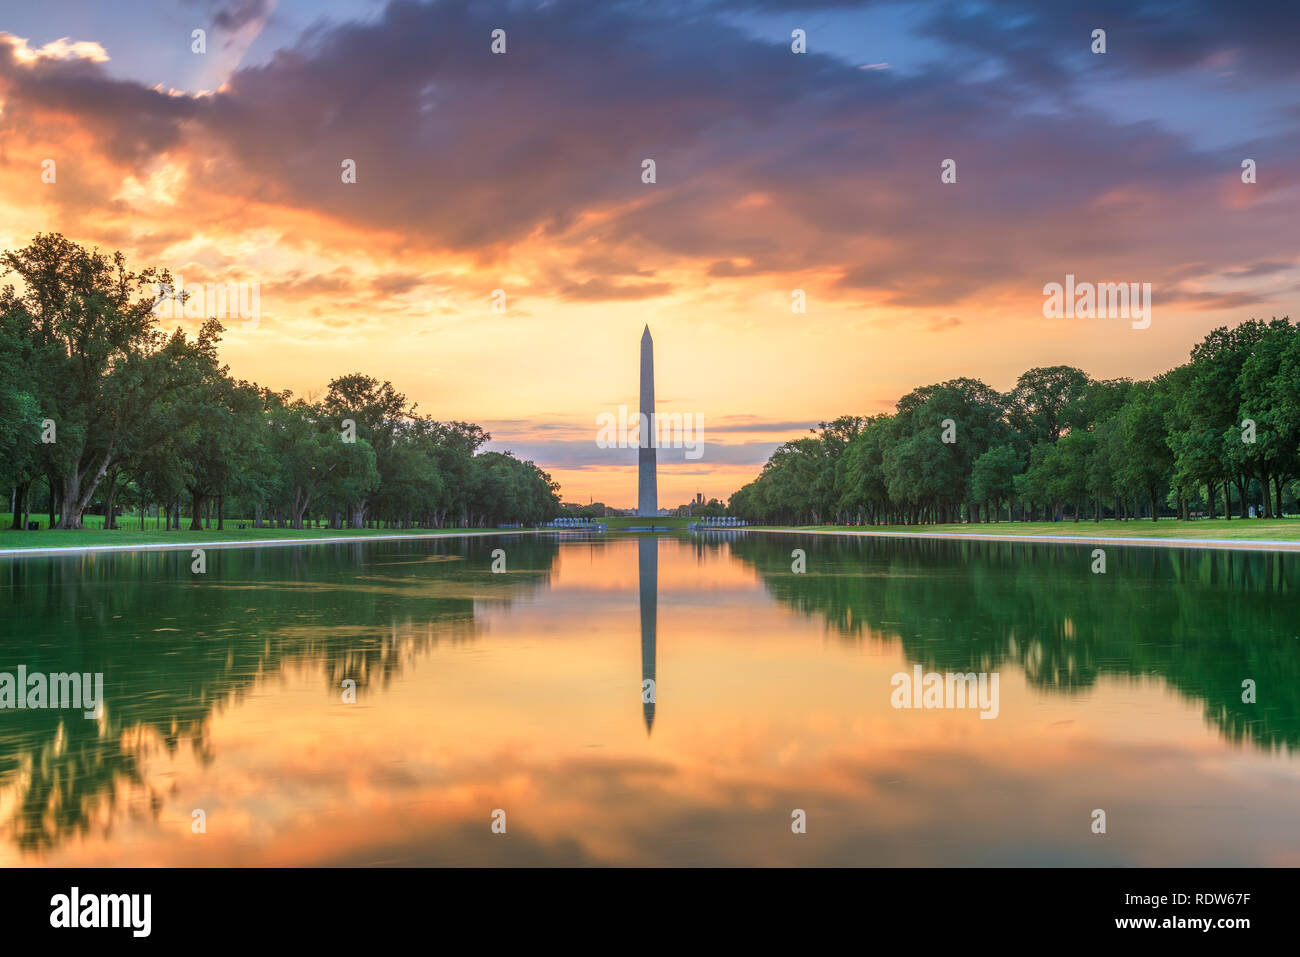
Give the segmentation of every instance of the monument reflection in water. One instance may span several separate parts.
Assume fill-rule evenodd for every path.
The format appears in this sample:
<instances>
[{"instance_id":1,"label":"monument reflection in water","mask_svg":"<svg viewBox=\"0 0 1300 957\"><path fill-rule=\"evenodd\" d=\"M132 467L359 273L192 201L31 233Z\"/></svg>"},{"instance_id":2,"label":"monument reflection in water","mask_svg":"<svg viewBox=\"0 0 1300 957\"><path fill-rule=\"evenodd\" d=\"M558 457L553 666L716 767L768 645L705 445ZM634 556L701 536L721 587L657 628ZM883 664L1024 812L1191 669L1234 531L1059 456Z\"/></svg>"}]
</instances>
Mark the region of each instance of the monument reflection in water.
<instances>
[{"instance_id":1,"label":"monument reflection in water","mask_svg":"<svg viewBox=\"0 0 1300 957\"><path fill-rule=\"evenodd\" d=\"M655 715L657 691L656 662L657 593L658 585L658 537L651 535L641 535L637 543L638 553L639 603L641 634L642 684L643 713L647 733L652 731Z\"/></svg>"}]
</instances>

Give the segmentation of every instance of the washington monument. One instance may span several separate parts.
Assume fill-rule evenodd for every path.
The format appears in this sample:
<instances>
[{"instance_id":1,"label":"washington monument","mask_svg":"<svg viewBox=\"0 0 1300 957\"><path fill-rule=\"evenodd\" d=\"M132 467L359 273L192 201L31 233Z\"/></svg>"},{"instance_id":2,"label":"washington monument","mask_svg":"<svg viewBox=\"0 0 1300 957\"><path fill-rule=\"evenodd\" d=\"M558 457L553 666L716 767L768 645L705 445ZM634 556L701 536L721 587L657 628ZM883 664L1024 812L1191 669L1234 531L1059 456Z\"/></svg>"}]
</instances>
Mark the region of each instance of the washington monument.
<instances>
[{"instance_id":1,"label":"washington monument","mask_svg":"<svg viewBox=\"0 0 1300 957\"><path fill-rule=\"evenodd\" d=\"M640 417L641 429L639 453L638 496L637 516L658 516L656 462L656 438L653 342L647 323L641 341L640 370Z\"/></svg>"}]
</instances>

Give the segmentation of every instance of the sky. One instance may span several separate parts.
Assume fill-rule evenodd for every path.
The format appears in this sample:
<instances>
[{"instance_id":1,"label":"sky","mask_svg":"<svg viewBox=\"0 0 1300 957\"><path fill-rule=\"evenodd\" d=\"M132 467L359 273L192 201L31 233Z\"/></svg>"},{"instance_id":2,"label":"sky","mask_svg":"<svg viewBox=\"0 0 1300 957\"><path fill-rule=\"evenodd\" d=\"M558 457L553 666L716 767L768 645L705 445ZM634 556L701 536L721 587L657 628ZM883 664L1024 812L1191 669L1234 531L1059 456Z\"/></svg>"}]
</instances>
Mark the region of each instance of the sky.
<instances>
[{"instance_id":1,"label":"sky","mask_svg":"<svg viewBox=\"0 0 1300 957\"><path fill-rule=\"evenodd\" d=\"M754 477L775 446L839 415L883 413L914 387L967 375L1005 392L1028 367L1069 363L1099 378L1151 376L1180 363L1210 328L1300 312L1300 62L1294 46L1300 11L1294 3L1102 2L1069 6L1022 0L884 3L778 0L548 2L317 0L54 0L0 9L0 249L21 248L38 232L55 231L202 284L243 283L259 292L257 322L226 316L221 355L235 377L311 397L351 371L389 380L427 415L478 422L494 435L490 447L533 460L561 483L564 500L635 506L635 450L598 447L598 418L637 408L640 333L648 323L655 340L658 413L698 417L703 454L660 449L660 505L728 495ZM1123 318L1045 318L1045 284L1081 281L1151 283L1151 326L1139 330ZM496 29L505 30L505 53L491 50ZM1255 183L1242 182L1245 159L1255 162ZM947 159L955 161L955 183L940 177Z\"/></svg>"}]
</instances>

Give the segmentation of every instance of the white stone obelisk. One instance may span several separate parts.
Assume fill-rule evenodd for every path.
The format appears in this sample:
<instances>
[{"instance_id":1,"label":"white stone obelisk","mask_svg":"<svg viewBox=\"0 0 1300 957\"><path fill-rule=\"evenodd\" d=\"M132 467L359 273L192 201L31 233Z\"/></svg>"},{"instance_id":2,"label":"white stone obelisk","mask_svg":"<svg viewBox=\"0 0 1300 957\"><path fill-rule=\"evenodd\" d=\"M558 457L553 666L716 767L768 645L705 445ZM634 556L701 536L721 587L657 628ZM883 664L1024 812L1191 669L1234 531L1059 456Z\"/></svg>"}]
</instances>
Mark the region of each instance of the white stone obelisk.
<instances>
[{"instance_id":1,"label":"white stone obelisk","mask_svg":"<svg viewBox=\"0 0 1300 957\"><path fill-rule=\"evenodd\" d=\"M657 497L655 403L653 352L653 341L647 324L641 340L640 369L640 412L641 433L638 454L638 516L658 516Z\"/></svg>"}]
</instances>

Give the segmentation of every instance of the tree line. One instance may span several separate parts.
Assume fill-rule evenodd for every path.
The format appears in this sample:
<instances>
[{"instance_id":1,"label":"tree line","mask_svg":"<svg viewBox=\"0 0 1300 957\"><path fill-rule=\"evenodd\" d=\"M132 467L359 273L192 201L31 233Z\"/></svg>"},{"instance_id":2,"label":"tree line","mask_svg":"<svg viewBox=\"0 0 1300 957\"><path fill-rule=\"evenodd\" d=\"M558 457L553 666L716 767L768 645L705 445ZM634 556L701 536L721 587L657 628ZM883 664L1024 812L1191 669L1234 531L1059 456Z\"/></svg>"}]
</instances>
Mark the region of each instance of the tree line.
<instances>
[{"instance_id":1,"label":"tree line","mask_svg":"<svg viewBox=\"0 0 1300 957\"><path fill-rule=\"evenodd\" d=\"M40 234L25 248L0 254L1 274L22 280L0 288L0 487L10 487L14 528L23 528L36 500L43 496L53 526L80 529L85 514L100 511L111 529L122 506L160 510L170 530L188 513L192 530L204 519L238 516L279 527L469 527L545 521L560 512L559 485L531 462L480 448L492 437L476 424L426 417L388 382L357 373L334 378L319 402L232 378L216 356L223 326L215 319L206 320L191 339L180 327L168 333L159 327L155 308L172 282L165 269L130 270L121 252L110 256L55 234Z\"/></svg>"},{"instance_id":2,"label":"tree line","mask_svg":"<svg viewBox=\"0 0 1300 957\"><path fill-rule=\"evenodd\" d=\"M1003 394L976 379L960 378L915 389L899 400L893 414L839 417L776 449L756 479L730 496L730 513L766 523L910 524L1015 520L1064 520L1174 516L1182 520L1204 515L1281 517L1286 503L1294 507L1300 470L1300 328L1286 317L1215 329L1193 348L1188 362L1150 380L1096 379L1069 365L1035 368L1022 374L1011 391Z\"/></svg>"}]
</instances>

